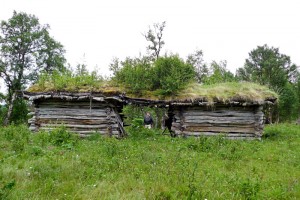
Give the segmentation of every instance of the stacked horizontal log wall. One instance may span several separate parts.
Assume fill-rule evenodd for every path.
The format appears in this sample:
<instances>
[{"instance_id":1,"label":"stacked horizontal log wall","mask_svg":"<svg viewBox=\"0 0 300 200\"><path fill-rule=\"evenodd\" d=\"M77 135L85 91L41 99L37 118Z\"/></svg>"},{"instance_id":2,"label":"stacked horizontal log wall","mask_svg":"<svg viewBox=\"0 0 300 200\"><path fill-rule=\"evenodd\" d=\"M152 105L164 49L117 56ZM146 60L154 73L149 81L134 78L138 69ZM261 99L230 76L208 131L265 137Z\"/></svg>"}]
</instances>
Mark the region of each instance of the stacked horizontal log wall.
<instances>
[{"instance_id":1,"label":"stacked horizontal log wall","mask_svg":"<svg viewBox=\"0 0 300 200\"><path fill-rule=\"evenodd\" d=\"M30 129L35 131L42 130L46 130L48 131L56 128L62 125L66 127L70 131L80 134L82 136L86 136L92 133L99 132L97 133L113 136L123 136L124 132L122 125L123 125L118 114L113 107L113 106L103 101L99 102L95 101L77 101L63 101L55 99L49 99L39 102L35 102L35 107L32 113L33 117L29 121L30 125Z\"/></svg>"},{"instance_id":2,"label":"stacked horizontal log wall","mask_svg":"<svg viewBox=\"0 0 300 200\"><path fill-rule=\"evenodd\" d=\"M179 107L181 106L175 108L174 112L175 116L175 121L172 125L172 130L175 131L176 135L187 136L211 136L224 135L231 139L249 139L260 138L262 133L263 127L263 117L262 106L255 106L247 107L239 106L235 107L217 106L213 108L203 107Z\"/></svg>"}]
</instances>

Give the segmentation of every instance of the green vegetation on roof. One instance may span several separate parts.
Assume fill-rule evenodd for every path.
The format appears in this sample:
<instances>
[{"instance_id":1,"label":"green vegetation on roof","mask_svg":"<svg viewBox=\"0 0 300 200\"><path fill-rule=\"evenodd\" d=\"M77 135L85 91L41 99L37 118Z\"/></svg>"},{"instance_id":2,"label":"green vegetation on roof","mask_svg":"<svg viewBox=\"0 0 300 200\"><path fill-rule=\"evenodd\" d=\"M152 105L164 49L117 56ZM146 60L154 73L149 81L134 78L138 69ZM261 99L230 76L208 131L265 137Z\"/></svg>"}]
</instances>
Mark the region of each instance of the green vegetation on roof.
<instances>
[{"instance_id":1,"label":"green vegetation on roof","mask_svg":"<svg viewBox=\"0 0 300 200\"><path fill-rule=\"evenodd\" d=\"M97 92L102 93L107 96L119 95L125 93L128 98L141 98L149 100L159 100L186 101L201 100L212 103L215 102L240 101L247 102L261 102L269 98L277 98L277 94L271 91L265 86L247 82L225 82L210 84L200 84L195 82L193 68L175 55L167 57L161 57L151 64L147 59L132 61L128 61L122 68L115 72L115 76L109 81L98 75L96 71L89 73L84 65L77 66L76 70L54 71L50 74L42 74L36 84L32 85L28 90L30 92L70 92L76 93L89 92Z\"/></svg>"},{"instance_id":2,"label":"green vegetation on roof","mask_svg":"<svg viewBox=\"0 0 300 200\"><path fill-rule=\"evenodd\" d=\"M223 102L230 100L255 101L263 101L268 98L278 98L277 94L269 89L265 86L259 85L254 83L246 82L225 82L227 83L222 83L210 85L202 85L195 83L190 84L175 97L178 99L195 99L200 97L205 98L210 102L217 100Z\"/></svg>"},{"instance_id":3,"label":"green vegetation on roof","mask_svg":"<svg viewBox=\"0 0 300 200\"><path fill-rule=\"evenodd\" d=\"M121 92L119 87L114 87L112 84L105 80L95 72L89 73L87 72L73 73L70 71L60 72L54 71L51 75L47 74L42 74L39 79L38 82L28 88L28 92L36 93L39 92L72 92L76 93L81 92L102 92L106 94L113 94Z\"/></svg>"},{"instance_id":4,"label":"green vegetation on roof","mask_svg":"<svg viewBox=\"0 0 300 200\"><path fill-rule=\"evenodd\" d=\"M27 90L30 92L77 92L101 92L107 95L116 95L121 93L125 93L127 97L136 98L142 98L152 100L173 100L186 101L184 100L192 101L196 99L203 99L206 101L211 102L215 101L224 102L232 100L239 101L263 101L268 98L278 98L277 94L266 87L258 84L247 82L230 82L208 85L204 85L196 83L192 83L188 84L185 88L174 94L168 96L164 96L160 95L158 91L144 91L142 95L133 94L129 89L121 86L115 86L112 82L101 80L96 81L89 85L89 82L81 80L81 81L76 80L76 78L69 78L62 83L54 82L42 82L40 81L36 84L32 86Z\"/></svg>"}]
</instances>

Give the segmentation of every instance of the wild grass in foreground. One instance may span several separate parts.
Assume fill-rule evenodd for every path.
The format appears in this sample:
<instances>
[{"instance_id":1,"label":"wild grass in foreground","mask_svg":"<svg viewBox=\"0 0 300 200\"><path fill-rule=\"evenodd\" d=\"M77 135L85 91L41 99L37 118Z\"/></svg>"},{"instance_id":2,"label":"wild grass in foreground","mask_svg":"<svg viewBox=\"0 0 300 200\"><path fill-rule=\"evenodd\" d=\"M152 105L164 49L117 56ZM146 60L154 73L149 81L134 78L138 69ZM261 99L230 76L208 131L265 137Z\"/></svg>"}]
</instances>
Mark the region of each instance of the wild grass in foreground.
<instances>
[{"instance_id":1,"label":"wild grass in foreground","mask_svg":"<svg viewBox=\"0 0 300 200\"><path fill-rule=\"evenodd\" d=\"M300 129L298 125L283 124L269 126L265 128L265 138L261 141L233 141L220 138L172 138L159 135L154 130L131 130L132 136L122 140L111 138L105 138L95 135L88 139L79 139L62 128L50 133L31 134L25 126L12 126L0 129L0 199L300 199Z\"/></svg>"}]
</instances>

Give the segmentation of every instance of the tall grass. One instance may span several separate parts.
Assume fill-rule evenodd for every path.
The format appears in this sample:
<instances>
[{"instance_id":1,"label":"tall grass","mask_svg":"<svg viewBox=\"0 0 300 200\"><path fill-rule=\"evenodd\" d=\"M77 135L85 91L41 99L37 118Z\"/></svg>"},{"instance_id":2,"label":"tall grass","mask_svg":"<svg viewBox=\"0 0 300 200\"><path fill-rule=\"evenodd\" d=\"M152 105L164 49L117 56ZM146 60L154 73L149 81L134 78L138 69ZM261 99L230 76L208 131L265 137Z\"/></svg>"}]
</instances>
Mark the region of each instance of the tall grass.
<instances>
[{"instance_id":1,"label":"tall grass","mask_svg":"<svg viewBox=\"0 0 300 200\"><path fill-rule=\"evenodd\" d=\"M236 141L226 140L221 137L182 138L172 138L160 135L153 130L142 137L144 130L140 130L140 135L135 132L129 137L121 140L110 138L106 138L95 135L87 139L79 139L71 135L62 128L50 133L41 132L37 134L31 134L25 126L12 126L0 129L0 199L300 199L300 130L298 125L282 124L265 127L265 138L261 141Z\"/></svg>"}]
</instances>

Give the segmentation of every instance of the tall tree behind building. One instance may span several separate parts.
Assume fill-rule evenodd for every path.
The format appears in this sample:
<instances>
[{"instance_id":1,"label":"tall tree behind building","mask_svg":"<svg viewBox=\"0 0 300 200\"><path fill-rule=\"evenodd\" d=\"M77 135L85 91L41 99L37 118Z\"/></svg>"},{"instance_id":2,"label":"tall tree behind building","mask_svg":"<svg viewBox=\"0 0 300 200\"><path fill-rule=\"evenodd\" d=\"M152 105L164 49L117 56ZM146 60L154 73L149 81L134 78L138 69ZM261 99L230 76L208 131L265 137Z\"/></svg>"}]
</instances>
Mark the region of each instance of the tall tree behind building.
<instances>
[{"instance_id":1,"label":"tall tree behind building","mask_svg":"<svg viewBox=\"0 0 300 200\"><path fill-rule=\"evenodd\" d=\"M149 51L150 56L154 59L158 59L159 56L162 48L165 43L162 38L163 36L163 32L166 25L166 23L165 21L160 24L161 23L155 23L153 26L153 28L149 27L149 29L144 35L145 39L151 43L147 46L147 50Z\"/></svg>"},{"instance_id":2,"label":"tall tree behind building","mask_svg":"<svg viewBox=\"0 0 300 200\"><path fill-rule=\"evenodd\" d=\"M270 47L266 44L256 48L249 53L249 57L250 58L246 59L244 67L237 70L237 76L242 80L257 82L263 85L267 85L267 86L275 91L280 94L279 105L279 112L276 117L278 119L279 115L281 120L282 121L287 120L291 120L295 118L299 115L299 103L297 94L296 89L297 81L299 76L299 72L297 66L291 62L291 60L289 56L280 53L278 48Z\"/></svg>"},{"instance_id":3,"label":"tall tree behind building","mask_svg":"<svg viewBox=\"0 0 300 200\"><path fill-rule=\"evenodd\" d=\"M209 70L208 66L204 62L203 55L203 51L201 50L197 50L193 53L188 55L186 62L194 67L196 76L196 81L199 83L203 83L205 79L209 76Z\"/></svg>"}]
</instances>

